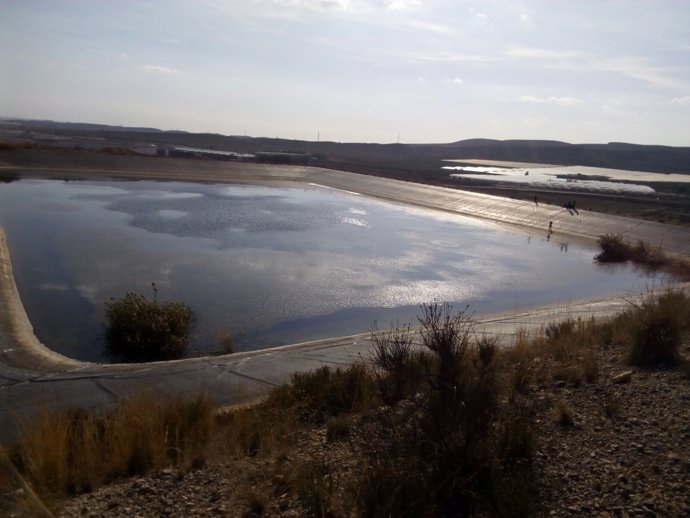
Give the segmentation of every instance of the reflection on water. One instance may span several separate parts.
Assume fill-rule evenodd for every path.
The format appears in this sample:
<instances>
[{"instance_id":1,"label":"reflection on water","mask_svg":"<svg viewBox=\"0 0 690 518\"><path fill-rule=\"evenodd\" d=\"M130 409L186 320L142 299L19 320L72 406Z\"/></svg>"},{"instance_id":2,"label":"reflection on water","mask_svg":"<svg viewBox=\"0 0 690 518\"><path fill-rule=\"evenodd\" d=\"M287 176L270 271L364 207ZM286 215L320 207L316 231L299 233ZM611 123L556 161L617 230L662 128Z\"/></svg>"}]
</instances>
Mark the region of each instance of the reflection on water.
<instances>
[{"instance_id":1,"label":"reflection on water","mask_svg":"<svg viewBox=\"0 0 690 518\"><path fill-rule=\"evenodd\" d=\"M222 334L231 333L238 351L369 330L376 319L380 328L392 322L415 322L419 304L433 300L469 303L479 313L575 299L640 287L638 275L626 268L604 271L592 265L593 250L560 240L547 242L547 235L528 235L462 217L394 205L325 188L302 186L287 188L145 182L68 182L23 180L0 186L0 222L7 232L17 284L36 333L48 346L70 356L94 361L103 358L103 303L130 290L150 295L151 281L155 281L162 299L183 299L198 313L194 348L202 352L218 350Z\"/></svg>"}]
</instances>

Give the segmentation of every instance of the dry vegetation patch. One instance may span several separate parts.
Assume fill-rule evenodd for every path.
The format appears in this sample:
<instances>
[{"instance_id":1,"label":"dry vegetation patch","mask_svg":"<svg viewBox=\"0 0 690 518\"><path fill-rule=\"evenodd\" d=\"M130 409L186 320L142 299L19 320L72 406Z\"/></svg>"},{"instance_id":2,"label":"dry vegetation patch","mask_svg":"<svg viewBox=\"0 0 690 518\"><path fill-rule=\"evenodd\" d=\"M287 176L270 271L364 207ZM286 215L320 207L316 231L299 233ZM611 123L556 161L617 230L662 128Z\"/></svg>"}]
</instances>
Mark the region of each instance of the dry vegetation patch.
<instances>
[{"instance_id":1,"label":"dry vegetation patch","mask_svg":"<svg viewBox=\"0 0 690 518\"><path fill-rule=\"evenodd\" d=\"M13 456L20 470L41 494L87 492L75 499L50 504L67 516L238 516L333 517L501 516L686 516L690 511L690 456L685 446L690 440L690 375L684 359L688 357L688 298L683 293L671 291L658 298L650 298L611 321L575 320L547 324L537 333L520 332L515 348L501 349L493 338L475 337L472 319L444 305L425 306L419 335L405 327L375 334L372 362L338 370L325 366L312 372L295 374L290 383L274 391L264 404L217 417L214 428L208 426L206 404L194 403L166 428L180 433L155 436L154 432L138 433L136 437L151 437L145 456L134 447L124 448L111 472L85 470L99 475L66 476L75 465L96 466L93 453L76 462L75 450L93 451L100 439L116 433L90 424L98 419L84 412L66 415L68 426L52 422L46 429L65 440L42 462L53 467L39 471L27 445L15 448ZM633 347L654 348L651 340L641 339L631 322L644 322L644 312L653 321L670 318L680 327L671 362L630 365ZM120 480L89 493L96 486L113 478ZM46 439L38 440L35 450L48 449ZM148 474L131 478L120 478L148 470Z\"/></svg>"}]
</instances>

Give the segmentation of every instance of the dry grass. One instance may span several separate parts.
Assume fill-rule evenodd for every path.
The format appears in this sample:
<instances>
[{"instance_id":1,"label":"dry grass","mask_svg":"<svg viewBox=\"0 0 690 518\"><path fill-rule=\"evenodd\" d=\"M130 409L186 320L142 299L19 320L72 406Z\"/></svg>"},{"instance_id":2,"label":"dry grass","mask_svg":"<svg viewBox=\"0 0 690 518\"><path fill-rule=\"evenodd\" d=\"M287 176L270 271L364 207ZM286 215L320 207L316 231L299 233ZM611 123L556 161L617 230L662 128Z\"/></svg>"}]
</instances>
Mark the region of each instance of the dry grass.
<instances>
[{"instance_id":1,"label":"dry grass","mask_svg":"<svg viewBox=\"0 0 690 518\"><path fill-rule=\"evenodd\" d=\"M510 375L510 384L515 392L526 395L535 384L548 383L554 381L562 381L576 386L596 382L599 376L597 356L602 340L602 324L591 319L566 319L562 321L550 323L531 333L524 330L518 331L515 347L500 352L500 360L506 370Z\"/></svg>"},{"instance_id":2,"label":"dry grass","mask_svg":"<svg viewBox=\"0 0 690 518\"><path fill-rule=\"evenodd\" d=\"M118 477L143 473L153 468L195 461L204 454L204 448L210 438L213 425L213 408L206 398L201 397L191 400L159 401L150 396L143 396L120 402L116 408L103 414L77 409L60 412L43 412L27 427L11 455L19 471L40 494L54 496L67 495L88 491L101 484Z\"/></svg>"},{"instance_id":3,"label":"dry grass","mask_svg":"<svg viewBox=\"0 0 690 518\"><path fill-rule=\"evenodd\" d=\"M296 438L300 425L295 414L290 407L284 408L273 407L270 403L240 410L219 418L218 426L222 431L220 441L220 446L231 458L238 460L248 457L276 457L284 454L295 446Z\"/></svg>"}]
</instances>

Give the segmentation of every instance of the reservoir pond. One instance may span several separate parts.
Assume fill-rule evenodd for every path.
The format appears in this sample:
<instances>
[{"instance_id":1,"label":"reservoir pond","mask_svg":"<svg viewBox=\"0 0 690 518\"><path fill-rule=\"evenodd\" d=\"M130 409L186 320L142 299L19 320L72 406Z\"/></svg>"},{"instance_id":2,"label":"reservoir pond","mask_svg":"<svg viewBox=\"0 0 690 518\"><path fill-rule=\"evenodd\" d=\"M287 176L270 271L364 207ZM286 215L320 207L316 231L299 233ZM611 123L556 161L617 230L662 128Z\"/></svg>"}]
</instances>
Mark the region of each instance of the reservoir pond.
<instances>
[{"instance_id":1,"label":"reservoir pond","mask_svg":"<svg viewBox=\"0 0 690 518\"><path fill-rule=\"evenodd\" d=\"M50 348L67 356L88 361L105 361L105 302L131 291L153 297L152 282L156 283L159 301L183 300L196 312L191 355L220 352L222 337L231 335L236 352L362 332L398 324L416 323L420 303L450 301L458 310L467 306L477 315L628 291L639 291L646 280L628 266L602 268L593 262L596 249L558 236L506 228L470 218L389 203L315 185L258 186L169 182L20 180L0 185L0 223L6 231L17 286L37 337Z\"/></svg>"}]
</instances>

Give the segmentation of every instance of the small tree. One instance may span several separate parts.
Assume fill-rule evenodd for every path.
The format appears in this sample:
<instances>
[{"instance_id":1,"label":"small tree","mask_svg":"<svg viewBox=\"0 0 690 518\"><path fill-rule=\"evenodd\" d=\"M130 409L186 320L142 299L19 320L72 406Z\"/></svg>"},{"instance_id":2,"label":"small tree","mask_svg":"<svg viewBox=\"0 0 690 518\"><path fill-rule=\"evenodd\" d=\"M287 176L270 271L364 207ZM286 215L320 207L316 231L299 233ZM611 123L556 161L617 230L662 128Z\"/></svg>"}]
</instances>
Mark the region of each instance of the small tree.
<instances>
[{"instance_id":1,"label":"small tree","mask_svg":"<svg viewBox=\"0 0 690 518\"><path fill-rule=\"evenodd\" d=\"M192 311L185 303L174 301L162 303L157 302L157 288L153 283L154 297L152 301L140 294L129 292L121 299L113 299L106 303L106 313L107 325L106 336L108 350L114 358L127 362L141 362L176 359L184 356L186 352L194 316Z\"/></svg>"}]
</instances>

